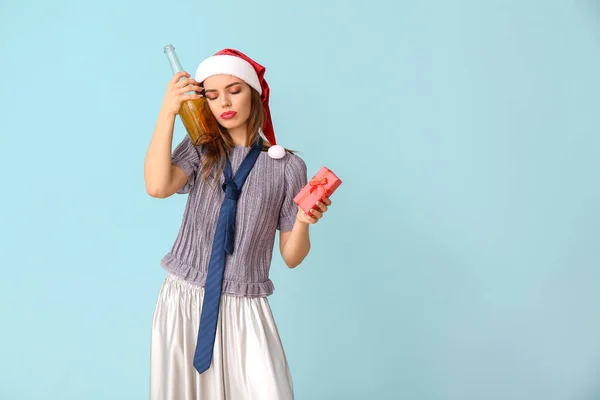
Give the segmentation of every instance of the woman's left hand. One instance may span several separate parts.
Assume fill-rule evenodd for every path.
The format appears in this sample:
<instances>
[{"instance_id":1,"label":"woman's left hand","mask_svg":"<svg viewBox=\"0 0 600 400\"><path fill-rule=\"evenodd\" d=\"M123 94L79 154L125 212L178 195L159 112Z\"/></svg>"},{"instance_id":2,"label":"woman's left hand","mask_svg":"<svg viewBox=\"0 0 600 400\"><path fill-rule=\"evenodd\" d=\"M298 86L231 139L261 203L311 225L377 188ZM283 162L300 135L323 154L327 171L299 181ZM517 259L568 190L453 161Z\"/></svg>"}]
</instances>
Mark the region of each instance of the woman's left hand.
<instances>
[{"instance_id":1,"label":"woman's left hand","mask_svg":"<svg viewBox=\"0 0 600 400\"><path fill-rule=\"evenodd\" d=\"M309 224L315 224L318 220L322 218L324 213L328 210L328 208L332 203L330 199L326 197L323 202L317 201L316 205L309 210L309 214L307 214L298 206L297 220Z\"/></svg>"}]
</instances>

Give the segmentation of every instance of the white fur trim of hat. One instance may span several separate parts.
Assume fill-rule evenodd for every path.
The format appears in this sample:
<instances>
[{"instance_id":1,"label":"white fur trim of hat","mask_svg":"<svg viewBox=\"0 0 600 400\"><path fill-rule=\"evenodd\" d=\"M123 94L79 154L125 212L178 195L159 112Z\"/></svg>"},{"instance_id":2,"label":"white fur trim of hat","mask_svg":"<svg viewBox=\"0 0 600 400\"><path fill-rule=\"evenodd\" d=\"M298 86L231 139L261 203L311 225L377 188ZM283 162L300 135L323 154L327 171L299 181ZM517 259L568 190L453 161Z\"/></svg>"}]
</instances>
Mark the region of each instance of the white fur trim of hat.
<instances>
[{"instance_id":1,"label":"white fur trim of hat","mask_svg":"<svg viewBox=\"0 0 600 400\"><path fill-rule=\"evenodd\" d=\"M239 57L228 55L214 55L203 60L199 65L196 71L195 80L198 82L202 82L209 77L220 74L232 75L245 81L250 86L256 90L261 94L262 90L257 74L252 65Z\"/></svg>"}]
</instances>

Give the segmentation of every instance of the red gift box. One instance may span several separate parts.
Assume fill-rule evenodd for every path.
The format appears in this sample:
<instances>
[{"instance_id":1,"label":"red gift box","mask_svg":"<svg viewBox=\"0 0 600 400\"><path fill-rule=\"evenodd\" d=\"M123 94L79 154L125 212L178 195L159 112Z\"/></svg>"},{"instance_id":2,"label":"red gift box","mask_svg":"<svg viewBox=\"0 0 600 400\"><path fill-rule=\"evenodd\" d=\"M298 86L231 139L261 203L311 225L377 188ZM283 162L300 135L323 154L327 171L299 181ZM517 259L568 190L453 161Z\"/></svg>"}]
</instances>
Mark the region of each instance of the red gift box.
<instances>
[{"instance_id":1,"label":"red gift box","mask_svg":"<svg viewBox=\"0 0 600 400\"><path fill-rule=\"evenodd\" d=\"M314 207L316 210L320 210L316 205L317 201L323 201L325 197L330 197L333 192L340 186L342 182L331 170L324 166L323 166L311 180L301 190L293 199L296 204L306 213L310 215L309 210Z\"/></svg>"}]
</instances>

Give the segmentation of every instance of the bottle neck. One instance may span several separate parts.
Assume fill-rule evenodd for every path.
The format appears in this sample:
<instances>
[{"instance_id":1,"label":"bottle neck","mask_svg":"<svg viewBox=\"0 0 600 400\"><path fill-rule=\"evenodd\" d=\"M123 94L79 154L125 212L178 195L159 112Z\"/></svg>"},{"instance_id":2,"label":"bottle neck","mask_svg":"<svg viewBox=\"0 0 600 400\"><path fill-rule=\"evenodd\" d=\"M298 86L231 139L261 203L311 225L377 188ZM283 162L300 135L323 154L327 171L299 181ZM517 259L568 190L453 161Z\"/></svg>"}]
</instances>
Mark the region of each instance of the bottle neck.
<instances>
[{"instance_id":1,"label":"bottle neck","mask_svg":"<svg viewBox=\"0 0 600 400\"><path fill-rule=\"evenodd\" d=\"M176 54L174 46L170 45L166 45L168 46L165 46L164 51L169 61L174 74L179 72L184 71L182 66Z\"/></svg>"}]
</instances>

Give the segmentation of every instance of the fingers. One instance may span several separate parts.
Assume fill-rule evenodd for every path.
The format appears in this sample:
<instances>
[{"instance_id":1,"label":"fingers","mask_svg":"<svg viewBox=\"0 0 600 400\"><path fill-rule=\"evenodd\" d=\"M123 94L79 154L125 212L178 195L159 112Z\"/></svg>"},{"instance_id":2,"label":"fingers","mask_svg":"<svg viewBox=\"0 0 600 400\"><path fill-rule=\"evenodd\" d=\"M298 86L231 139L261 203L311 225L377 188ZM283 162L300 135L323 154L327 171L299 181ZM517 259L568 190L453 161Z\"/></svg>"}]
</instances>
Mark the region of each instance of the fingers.
<instances>
[{"instance_id":1,"label":"fingers","mask_svg":"<svg viewBox=\"0 0 600 400\"><path fill-rule=\"evenodd\" d=\"M177 83L182 77L190 77L190 74L184 71L181 71L175 74L174 75L171 80L170 83L173 84Z\"/></svg>"},{"instance_id":2,"label":"fingers","mask_svg":"<svg viewBox=\"0 0 600 400\"><path fill-rule=\"evenodd\" d=\"M194 91L202 93L204 89L201 87L199 82L192 78L190 76L187 72L179 72L174 75L172 79L169 83L171 90L175 89L178 94L182 94L190 91ZM186 79L180 79L185 78Z\"/></svg>"},{"instance_id":3,"label":"fingers","mask_svg":"<svg viewBox=\"0 0 600 400\"><path fill-rule=\"evenodd\" d=\"M316 202L316 206L320 208L322 212L326 212L328 209L328 205L331 205L331 202L328 198L324 199L324 202L318 201Z\"/></svg>"},{"instance_id":4,"label":"fingers","mask_svg":"<svg viewBox=\"0 0 600 400\"><path fill-rule=\"evenodd\" d=\"M202 98L204 90L196 80L191 78L189 73L182 71L175 74L169 82L163 99L163 107L169 113L174 115L178 114L182 103L189 100L194 100Z\"/></svg>"},{"instance_id":5,"label":"fingers","mask_svg":"<svg viewBox=\"0 0 600 400\"><path fill-rule=\"evenodd\" d=\"M306 217L312 223L316 223L319 219L323 217L323 213L324 213L328 210L328 206L332 203L330 199L326 198L322 201L317 201L314 207L311 208L308 213L305 213Z\"/></svg>"},{"instance_id":6,"label":"fingers","mask_svg":"<svg viewBox=\"0 0 600 400\"><path fill-rule=\"evenodd\" d=\"M199 82L192 78L189 78L185 79L180 80L182 81L177 82L177 87L182 88L188 85L194 84L198 84L199 86Z\"/></svg>"},{"instance_id":7,"label":"fingers","mask_svg":"<svg viewBox=\"0 0 600 400\"><path fill-rule=\"evenodd\" d=\"M186 86L185 86L178 89L178 93L184 93L190 91L204 92L202 91L204 90L201 86L197 85L191 84Z\"/></svg>"},{"instance_id":8,"label":"fingers","mask_svg":"<svg viewBox=\"0 0 600 400\"><path fill-rule=\"evenodd\" d=\"M182 95L186 93L194 91L196 95L203 97L203 92L204 90L196 80L191 78L186 78L188 79L183 79L175 84L174 83L175 90L174 92L178 95ZM198 98L197 96L193 98Z\"/></svg>"},{"instance_id":9,"label":"fingers","mask_svg":"<svg viewBox=\"0 0 600 400\"><path fill-rule=\"evenodd\" d=\"M309 210L309 218L311 214L314 218L319 219L323 216L323 212L317 210L313 208Z\"/></svg>"},{"instance_id":10,"label":"fingers","mask_svg":"<svg viewBox=\"0 0 600 400\"><path fill-rule=\"evenodd\" d=\"M304 219L305 217L308 221L308 222L313 224L317 222L318 220L319 219L314 216L314 210L310 209L312 210L309 210L309 213L304 213Z\"/></svg>"},{"instance_id":11,"label":"fingers","mask_svg":"<svg viewBox=\"0 0 600 400\"><path fill-rule=\"evenodd\" d=\"M204 96L201 95L199 94L187 94L182 96L182 101L197 99L198 99Z\"/></svg>"}]
</instances>

